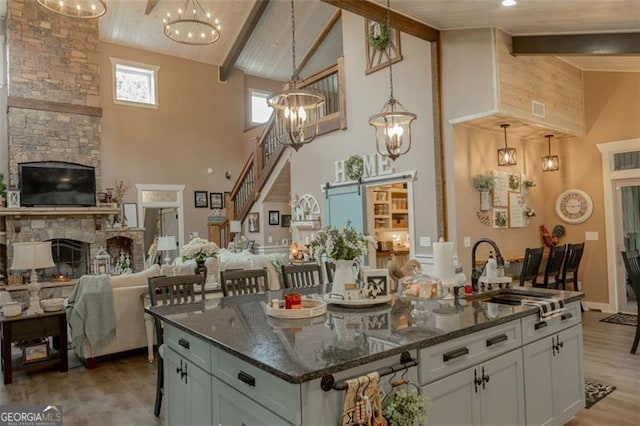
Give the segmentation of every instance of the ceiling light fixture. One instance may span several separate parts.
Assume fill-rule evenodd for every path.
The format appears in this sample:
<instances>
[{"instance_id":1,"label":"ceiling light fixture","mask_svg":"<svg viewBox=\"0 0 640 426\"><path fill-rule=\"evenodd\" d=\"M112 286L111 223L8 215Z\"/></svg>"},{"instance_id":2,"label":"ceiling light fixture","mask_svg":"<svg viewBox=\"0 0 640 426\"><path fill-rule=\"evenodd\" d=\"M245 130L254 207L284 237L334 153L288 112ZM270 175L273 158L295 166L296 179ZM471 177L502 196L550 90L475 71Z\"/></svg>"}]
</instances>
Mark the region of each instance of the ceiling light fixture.
<instances>
[{"instance_id":1,"label":"ceiling light fixture","mask_svg":"<svg viewBox=\"0 0 640 426\"><path fill-rule=\"evenodd\" d=\"M98 18L106 13L106 4L104 0L37 0L38 4L48 10L65 16L76 18L85 18L87 19Z\"/></svg>"},{"instance_id":2,"label":"ceiling light fixture","mask_svg":"<svg viewBox=\"0 0 640 426\"><path fill-rule=\"evenodd\" d=\"M507 128L511 126L507 123L504 123L499 126L504 129L504 136L505 148L498 149L497 153L498 157L498 166L511 166L517 164L516 149L508 147L507 140Z\"/></svg>"},{"instance_id":3,"label":"ceiling light fixture","mask_svg":"<svg viewBox=\"0 0 640 426\"><path fill-rule=\"evenodd\" d=\"M411 126L413 122L417 119L417 115L411 112L408 112L400 102L394 98L393 91L393 87L392 60L390 51L391 47L389 42L384 50L389 61L389 72L390 96L383 106L381 112L373 115L369 117L369 125L373 126L375 131L377 153L384 157L387 157L394 161L400 156L405 154L410 150L412 141ZM388 30L391 31L390 18L390 2L387 0L387 20L386 25Z\"/></svg>"},{"instance_id":4,"label":"ceiling light fixture","mask_svg":"<svg viewBox=\"0 0 640 426\"><path fill-rule=\"evenodd\" d=\"M516 5L518 3L514 0L503 0L502 3L502 5L508 7Z\"/></svg>"},{"instance_id":5,"label":"ceiling light fixture","mask_svg":"<svg viewBox=\"0 0 640 426\"><path fill-rule=\"evenodd\" d=\"M212 19L211 13L204 10L199 0L185 0L182 7L178 8L177 14L177 18L173 19L171 13L167 13L165 18L163 18L164 33L169 39L183 44L194 45L207 45L216 42L220 37L221 26L218 19Z\"/></svg>"},{"instance_id":6,"label":"ceiling light fixture","mask_svg":"<svg viewBox=\"0 0 640 426\"><path fill-rule=\"evenodd\" d=\"M299 77L296 67L295 32L295 18L294 1L291 0L292 61L292 74L287 89L269 98L267 102L270 107L274 108L275 114L275 135L278 142L285 146L290 146L297 151L304 145L313 141L318 133L318 123L320 118L321 108L325 102L325 98L321 93L311 90L301 88L303 82Z\"/></svg>"},{"instance_id":7,"label":"ceiling light fixture","mask_svg":"<svg viewBox=\"0 0 640 426\"><path fill-rule=\"evenodd\" d=\"M555 135L549 134L544 136L547 138L548 146L548 155L542 157L542 168L544 172L551 171L555 171L559 170L559 157L556 155L551 155L550 149L550 145L551 139Z\"/></svg>"}]
</instances>

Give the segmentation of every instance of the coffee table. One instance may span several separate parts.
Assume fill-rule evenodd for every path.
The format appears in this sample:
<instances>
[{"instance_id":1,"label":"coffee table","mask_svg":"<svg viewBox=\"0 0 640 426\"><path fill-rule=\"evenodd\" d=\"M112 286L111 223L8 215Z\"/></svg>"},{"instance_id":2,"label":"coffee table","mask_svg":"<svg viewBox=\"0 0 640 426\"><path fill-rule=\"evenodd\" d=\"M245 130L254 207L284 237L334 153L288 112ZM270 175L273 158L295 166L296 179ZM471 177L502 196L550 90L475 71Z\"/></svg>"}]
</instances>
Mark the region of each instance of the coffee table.
<instances>
[{"instance_id":1,"label":"coffee table","mask_svg":"<svg viewBox=\"0 0 640 426\"><path fill-rule=\"evenodd\" d=\"M28 315L24 313L15 317L5 317L0 314L0 326L2 330L0 345L1 361L5 385L12 383L12 371L40 369L50 365L59 364L59 371L64 372L68 371L67 334L67 328L66 313L64 309L59 311ZM50 354L46 359L25 363L20 360L12 360L11 349L11 343L40 338L45 338L51 336L58 338L58 351L52 350Z\"/></svg>"}]
</instances>

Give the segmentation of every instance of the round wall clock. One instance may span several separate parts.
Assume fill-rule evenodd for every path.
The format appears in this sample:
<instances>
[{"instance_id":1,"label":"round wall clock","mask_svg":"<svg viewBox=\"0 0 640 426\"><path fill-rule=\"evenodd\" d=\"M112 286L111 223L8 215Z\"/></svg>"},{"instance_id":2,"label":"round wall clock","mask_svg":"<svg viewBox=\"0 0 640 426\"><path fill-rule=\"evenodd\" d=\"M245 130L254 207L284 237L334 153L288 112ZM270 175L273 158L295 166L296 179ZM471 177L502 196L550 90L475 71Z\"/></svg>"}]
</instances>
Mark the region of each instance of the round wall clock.
<instances>
[{"instance_id":1,"label":"round wall clock","mask_svg":"<svg viewBox=\"0 0 640 426\"><path fill-rule=\"evenodd\" d=\"M556 214L564 221L571 224L578 224L587 220L591 215L593 211L593 202L589 195L584 191L576 189L569 189L558 196L555 205Z\"/></svg>"}]
</instances>

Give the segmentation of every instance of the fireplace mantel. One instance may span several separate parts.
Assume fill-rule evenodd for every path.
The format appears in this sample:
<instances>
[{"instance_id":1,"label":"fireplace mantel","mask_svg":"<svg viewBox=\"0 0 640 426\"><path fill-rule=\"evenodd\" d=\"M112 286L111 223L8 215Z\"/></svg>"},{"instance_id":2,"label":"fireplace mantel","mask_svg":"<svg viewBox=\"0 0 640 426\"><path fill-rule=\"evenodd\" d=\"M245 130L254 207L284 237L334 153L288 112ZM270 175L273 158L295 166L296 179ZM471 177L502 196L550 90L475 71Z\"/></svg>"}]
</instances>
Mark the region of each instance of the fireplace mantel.
<instances>
[{"instance_id":1,"label":"fireplace mantel","mask_svg":"<svg viewBox=\"0 0 640 426\"><path fill-rule=\"evenodd\" d=\"M95 231L101 230L103 221L105 216L112 215L120 213L120 209L116 207L22 207L18 208L0 208L0 217L5 217L13 219L14 232L20 233L20 221L22 217L71 216L93 216L95 224Z\"/></svg>"}]
</instances>

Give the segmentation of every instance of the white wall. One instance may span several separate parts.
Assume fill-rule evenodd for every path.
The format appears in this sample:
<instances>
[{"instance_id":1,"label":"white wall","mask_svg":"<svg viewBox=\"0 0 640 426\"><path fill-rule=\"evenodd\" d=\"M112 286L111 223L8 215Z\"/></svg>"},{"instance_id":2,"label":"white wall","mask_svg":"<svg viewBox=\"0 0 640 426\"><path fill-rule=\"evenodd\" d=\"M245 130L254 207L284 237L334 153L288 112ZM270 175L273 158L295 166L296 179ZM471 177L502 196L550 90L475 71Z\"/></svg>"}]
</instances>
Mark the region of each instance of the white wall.
<instances>
[{"instance_id":1,"label":"white wall","mask_svg":"<svg viewBox=\"0 0 640 426\"><path fill-rule=\"evenodd\" d=\"M334 161L346 159L353 154L370 154L375 152L375 138L373 129L368 123L369 116L380 111L389 94L389 68L365 76L366 42L363 17L343 11L342 23L346 97L347 101L347 130L334 132L320 137L291 156L292 196L308 193L314 195L321 205L321 211L324 217L324 195L321 188L326 182L334 182ZM393 65L394 97L402 103L406 109L417 114L418 118L413 127L413 143L410 153L396 160L393 166L397 172L417 170L417 178L414 187L415 234L411 237L417 240L421 236L430 236L432 241L437 240L436 197L435 190L434 137L433 124L430 43L402 33L401 40L402 61ZM431 252L430 248L420 247L416 244L417 253ZM304 242L304 235L298 236L294 231L293 238Z\"/></svg>"}]
</instances>

